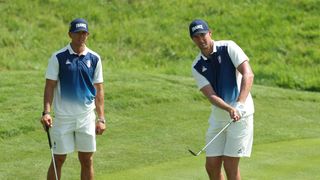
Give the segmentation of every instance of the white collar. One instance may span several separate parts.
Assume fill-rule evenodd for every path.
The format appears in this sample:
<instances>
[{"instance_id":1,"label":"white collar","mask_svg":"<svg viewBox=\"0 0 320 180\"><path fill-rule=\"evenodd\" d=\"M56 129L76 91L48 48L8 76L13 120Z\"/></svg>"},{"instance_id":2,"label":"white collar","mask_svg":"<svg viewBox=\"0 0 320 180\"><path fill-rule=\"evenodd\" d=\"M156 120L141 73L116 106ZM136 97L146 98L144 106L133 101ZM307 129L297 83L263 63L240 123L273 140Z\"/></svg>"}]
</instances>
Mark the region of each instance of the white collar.
<instances>
[{"instance_id":1,"label":"white collar","mask_svg":"<svg viewBox=\"0 0 320 180\"><path fill-rule=\"evenodd\" d=\"M213 46L213 51L209 54L213 54L213 53L217 52L216 45L214 42L214 40L212 40ZM204 53L200 52L201 57L205 60L209 59L204 55L202 54Z\"/></svg>"},{"instance_id":2,"label":"white collar","mask_svg":"<svg viewBox=\"0 0 320 180\"><path fill-rule=\"evenodd\" d=\"M80 55L78 53L74 52L74 51L71 46L70 43L69 43L67 47L67 49L68 49L70 54ZM88 53L88 49L86 46L85 49L81 54L82 55L86 55Z\"/></svg>"}]
</instances>

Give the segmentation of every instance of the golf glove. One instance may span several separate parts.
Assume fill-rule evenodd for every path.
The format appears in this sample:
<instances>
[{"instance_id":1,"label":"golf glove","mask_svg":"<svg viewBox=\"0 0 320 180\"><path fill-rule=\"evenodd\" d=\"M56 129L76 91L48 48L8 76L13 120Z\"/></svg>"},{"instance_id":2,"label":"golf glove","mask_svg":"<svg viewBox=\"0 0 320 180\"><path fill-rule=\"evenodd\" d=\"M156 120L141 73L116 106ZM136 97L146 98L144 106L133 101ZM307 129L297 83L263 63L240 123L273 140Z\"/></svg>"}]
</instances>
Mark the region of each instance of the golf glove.
<instances>
[{"instance_id":1,"label":"golf glove","mask_svg":"<svg viewBox=\"0 0 320 180\"><path fill-rule=\"evenodd\" d=\"M234 107L235 107L236 110L239 114L241 118L245 116L246 114L245 105L243 103L237 102L236 102Z\"/></svg>"}]
</instances>

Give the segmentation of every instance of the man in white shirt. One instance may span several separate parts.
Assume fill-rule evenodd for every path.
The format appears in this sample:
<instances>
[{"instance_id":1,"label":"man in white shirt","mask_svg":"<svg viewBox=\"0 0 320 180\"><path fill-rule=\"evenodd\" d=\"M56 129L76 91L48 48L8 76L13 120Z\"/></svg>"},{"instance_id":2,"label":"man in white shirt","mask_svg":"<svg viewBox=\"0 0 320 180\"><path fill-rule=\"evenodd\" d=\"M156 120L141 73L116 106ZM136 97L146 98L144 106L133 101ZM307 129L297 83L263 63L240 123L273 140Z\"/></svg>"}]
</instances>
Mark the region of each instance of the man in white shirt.
<instances>
[{"instance_id":1,"label":"man in white shirt","mask_svg":"<svg viewBox=\"0 0 320 180\"><path fill-rule=\"evenodd\" d=\"M212 33L208 25L204 20L196 19L190 23L189 28L190 37L200 50L192 65L192 73L200 90L208 99L212 105L212 112L209 119L209 127L206 136L206 141L209 142L231 119L235 121L207 147L206 152L206 169L210 179L220 180L224 179L221 169L223 165L228 179L237 180L241 179L239 167L240 157L250 157L253 140L253 119L254 107L252 98L250 92L253 83L254 75L249 64L249 59L240 47L232 41L214 41L212 38Z\"/></svg>"},{"instance_id":2,"label":"man in white shirt","mask_svg":"<svg viewBox=\"0 0 320 180\"><path fill-rule=\"evenodd\" d=\"M94 172L93 169L93 154L96 150L96 134L101 135L106 128L104 113L104 95L103 84L102 65L100 57L97 53L87 48L86 43L89 33L87 21L78 17L70 23L69 34L71 41L67 46L56 52L50 58L46 74L46 81L44 93L44 109L42 115L41 122L46 130L50 129L53 145L53 151L58 178L60 179L61 175L61 169L63 164L66 159L68 153L78 151L78 155L81 166L81 179L93 179ZM52 161L48 170L47 179L55 179L55 174ZM54 122L51 114L53 108L55 117Z\"/></svg>"}]
</instances>

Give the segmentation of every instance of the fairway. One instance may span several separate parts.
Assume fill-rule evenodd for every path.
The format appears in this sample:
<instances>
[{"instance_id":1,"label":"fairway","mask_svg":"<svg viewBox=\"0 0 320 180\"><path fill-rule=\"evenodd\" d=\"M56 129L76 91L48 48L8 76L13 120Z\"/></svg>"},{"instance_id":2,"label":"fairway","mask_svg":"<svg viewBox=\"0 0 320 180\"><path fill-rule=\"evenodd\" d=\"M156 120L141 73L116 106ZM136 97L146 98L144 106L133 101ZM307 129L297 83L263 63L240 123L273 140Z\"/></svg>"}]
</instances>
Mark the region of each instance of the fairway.
<instances>
[{"instance_id":1,"label":"fairway","mask_svg":"<svg viewBox=\"0 0 320 180\"><path fill-rule=\"evenodd\" d=\"M205 98L196 90L192 78L177 76L136 72L120 72L106 77L108 84L106 88L108 116L109 117L108 130L105 135L97 137L98 150L95 154L95 169L96 179L129 179L133 177L137 179L207 179L204 169L204 155L197 157L192 156L186 149L190 148L197 152L204 144L204 134L207 127L207 117L210 111L210 106ZM255 118L255 132L253 153L251 158L241 161L243 179L291 179L311 179L320 175L317 166L320 162L318 147L320 142L319 137L320 129L318 121L320 102L319 93L307 92L255 85L252 93L255 100L256 111ZM0 153L6 155L0 157L0 179L44 179L50 159L50 154L45 133L42 129L38 119L41 108L41 87L40 83L24 84L24 76L28 73L30 82L36 82L42 74L32 72L20 71L14 72L0 73L1 77L8 80L0 82L7 95L2 98ZM78 179L80 167L75 153L69 155L63 170L63 179ZM10 91L12 77L16 78L16 91ZM12 119L21 119L21 113L24 114L24 121L18 121L13 124ZM29 95L24 98L17 98L23 93ZM10 113L18 107L20 113ZM10 105L9 100L14 100L14 104ZM32 90L27 92L25 86Z\"/></svg>"},{"instance_id":2,"label":"fairway","mask_svg":"<svg viewBox=\"0 0 320 180\"><path fill-rule=\"evenodd\" d=\"M254 146L254 151L251 158L246 158L242 160L241 165L243 179L258 180L282 180L286 179L295 180L303 180L320 179L319 167L313 165L320 164L320 152L317 147L320 147L320 138L316 139L310 139L287 141ZM129 180L135 177L135 179L146 180L183 180L187 179L192 180L206 180L207 178L204 167L205 156L193 157L186 152L185 157L175 161L162 163L157 165L140 168L134 168L110 174L101 175L96 179L125 180Z\"/></svg>"}]
</instances>

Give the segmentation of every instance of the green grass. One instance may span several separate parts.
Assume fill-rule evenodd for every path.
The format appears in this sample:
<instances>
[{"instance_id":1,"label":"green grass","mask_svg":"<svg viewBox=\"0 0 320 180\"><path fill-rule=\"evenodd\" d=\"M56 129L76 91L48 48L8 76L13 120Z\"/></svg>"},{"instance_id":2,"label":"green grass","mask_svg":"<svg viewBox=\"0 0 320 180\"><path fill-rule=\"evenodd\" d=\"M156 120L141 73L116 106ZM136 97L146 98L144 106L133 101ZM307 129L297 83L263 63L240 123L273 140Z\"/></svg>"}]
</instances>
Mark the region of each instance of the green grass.
<instances>
[{"instance_id":1,"label":"green grass","mask_svg":"<svg viewBox=\"0 0 320 180\"><path fill-rule=\"evenodd\" d=\"M320 174L318 171L318 167L313 165L320 163L320 158L314 158L320 155L320 152L313 147L320 145L320 138L316 139L298 140L281 142L268 144L255 145L253 154L251 158L246 158L241 161L240 165L242 173L243 179L258 180L267 180L271 179L276 180L281 180L285 179L298 180L304 179L308 180L320 178ZM169 180L182 180L186 179L195 180L202 180L207 179L207 177L204 166L204 154L198 157L194 157L187 154L184 157L175 161L166 162L151 166L140 168L134 168L114 173L98 176L97 179L126 180L132 179L133 178L143 180L160 180L164 179ZM305 148L301 148L302 145Z\"/></svg>"},{"instance_id":2,"label":"green grass","mask_svg":"<svg viewBox=\"0 0 320 180\"><path fill-rule=\"evenodd\" d=\"M297 180L304 179L308 180L320 178L320 174L316 165L320 163L320 158L318 158L320 154L316 149L320 144L320 138L316 138L314 139L298 139L290 141L285 141L274 143L258 145L254 147L254 151L252 158L246 159L242 162L241 168L243 169L243 174L246 179L254 179L265 180L272 179L276 180L287 179Z\"/></svg>"},{"instance_id":3,"label":"green grass","mask_svg":"<svg viewBox=\"0 0 320 180\"><path fill-rule=\"evenodd\" d=\"M206 175L203 168L204 157L194 158L187 152L187 148L200 149L204 144L204 137L207 126L207 121L210 111L210 106L207 101L196 88L192 78L180 76L150 73L119 71L115 73L110 70L105 73L106 86L106 110L109 121L108 130L103 136L98 137L98 150L95 156L95 168L97 179L128 178L137 177L154 179L183 178L205 179ZM296 91L255 85L252 92L255 100L256 113L255 118L255 141L253 157L242 162L243 178L257 178L262 174L268 177L274 176L272 171L278 171L279 179L289 177L287 173L293 173L295 168L301 168L308 167L319 161L317 147L318 140L314 141L311 139L319 139L320 125L317 120L320 112L320 98L319 93ZM0 179L44 179L50 159L50 153L47 143L46 135L39 122L39 117L42 109L43 73L26 71L9 71L0 75L5 81L0 81L0 89L6 96L1 95L0 130L0 153L6 155L0 157ZM71 154L68 158L63 170L63 179L78 179L80 169L76 154ZM299 177L307 176L309 172L317 172L312 168L307 171L299 171ZM269 165L268 159L277 159L277 162L282 169L275 165ZM288 157L296 150L294 157L291 161ZM305 165L306 160L310 160L310 165ZM292 162L291 166L286 167L287 162ZM29 83L24 83L27 75ZM281 155L288 150L288 155ZM261 166L261 169L251 168ZM306 153L310 155L306 158Z\"/></svg>"},{"instance_id":4,"label":"green grass","mask_svg":"<svg viewBox=\"0 0 320 180\"><path fill-rule=\"evenodd\" d=\"M107 133L97 138L98 150L95 154L95 170L97 179L207 179L203 166L204 162L204 154L197 158L191 156L187 151L188 147L196 150L203 147L207 121L210 111L210 105L197 89L191 76L190 65L198 50L189 38L187 26L194 18L202 18L207 20L213 29L213 39L231 39L238 43L248 55L255 74L255 84L252 91L256 107L254 147L252 158L242 160L241 165L243 179L319 179L320 174L317 169L320 160L318 151L320 134L320 93L319 24L320 0L298 0L264 1L243 0L237 1L153 0L111 0L87 1L65 0L39 0L31 1L17 0L15 1L0 1L0 14L2 18L0 31L0 179L44 179L51 158L46 136L39 122L41 114L45 71L48 59L52 53L66 45L69 41L67 31L70 20L77 17L84 17L89 21L90 35L88 46L99 53L103 59L106 101L105 106L106 114L109 121ZM63 170L63 179L79 179L80 167L75 153L69 155Z\"/></svg>"},{"instance_id":5,"label":"green grass","mask_svg":"<svg viewBox=\"0 0 320 180\"><path fill-rule=\"evenodd\" d=\"M320 44L320 26L318 22L320 15L320 0L283 0L274 2L266 0L261 1L245 0L218 1L172 0L111 0L87 1L65 0L50 0L32 1L16 0L0 2L0 15L4 18L0 27L0 47L0 71L13 70L39 70L43 71L51 54L68 43L69 39L67 35L68 24L74 17L83 17L88 19L91 33L88 44L91 48L99 53L109 68L116 69L127 69L185 76L190 76L190 64L198 50L189 37L188 32L188 25L194 18L202 18L208 21L213 31L213 38L217 40L224 39L231 39L238 43L248 55L255 73L255 80L256 84L312 91L320 91L320 81L318 77L320 70L320 52L318 48Z\"/></svg>"}]
</instances>

